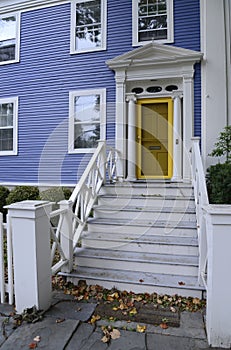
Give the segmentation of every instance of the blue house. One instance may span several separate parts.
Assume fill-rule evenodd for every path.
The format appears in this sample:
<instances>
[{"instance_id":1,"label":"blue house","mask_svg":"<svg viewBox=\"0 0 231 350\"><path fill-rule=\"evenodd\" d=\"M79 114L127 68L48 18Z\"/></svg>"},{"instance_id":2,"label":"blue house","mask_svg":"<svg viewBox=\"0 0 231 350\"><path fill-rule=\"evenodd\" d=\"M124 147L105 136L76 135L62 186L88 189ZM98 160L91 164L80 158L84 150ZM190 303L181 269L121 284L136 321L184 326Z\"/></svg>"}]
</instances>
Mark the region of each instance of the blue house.
<instances>
[{"instance_id":1,"label":"blue house","mask_svg":"<svg viewBox=\"0 0 231 350\"><path fill-rule=\"evenodd\" d=\"M0 183L7 186L24 185L37 185L44 187L59 185L73 187L78 182L97 148L99 139L105 141L108 147L114 147L117 154L115 184L106 186L101 191L94 218L88 222L89 233L85 232L77 263L83 269L77 275L93 283L97 280L106 285L130 286L136 290L150 290L154 287L160 292L178 291L184 294L201 296L204 289L203 283L198 282L198 248L194 198L192 194L192 183L190 151L193 137L201 137L201 154L205 170L212 160L208 156L221 129L230 123L231 116L230 87L230 4L229 0L70 0L1 0L0 12ZM116 272L124 269L131 275L116 280ZM86 277L86 269L95 269L93 275ZM106 231L114 234L113 239L104 237ZM102 270L106 265L108 275L103 277ZM131 242L126 239L134 235ZM128 198L133 202L128 205Z\"/></svg>"}]
</instances>

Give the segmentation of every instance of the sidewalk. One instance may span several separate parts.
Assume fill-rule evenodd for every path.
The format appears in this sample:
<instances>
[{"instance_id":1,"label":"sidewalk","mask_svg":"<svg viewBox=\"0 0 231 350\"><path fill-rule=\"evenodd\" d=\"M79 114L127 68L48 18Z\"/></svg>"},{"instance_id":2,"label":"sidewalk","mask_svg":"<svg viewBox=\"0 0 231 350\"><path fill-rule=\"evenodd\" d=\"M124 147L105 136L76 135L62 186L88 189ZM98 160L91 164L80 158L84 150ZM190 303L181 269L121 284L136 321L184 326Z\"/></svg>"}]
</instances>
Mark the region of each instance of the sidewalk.
<instances>
[{"instance_id":1,"label":"sidewalk","mask_svg":"<svg viewBox=\"0 0 231 350\"><path fill-rule=\"evenodd\" d=\"M171 327L164 329L158 326L150 325L146 324L146 329L144 333L136 332L137 323L133 322L119 321L112 322L104 320L99 320L94 324L88 323L97 305L96 303L77 302L71 297L57 291L53 295L53 305L45 314L42 320L35 323L29 323L24 322L18 328L14 329L14 323L12 317L6 318L12 311L12 307L5 305L0 305L0 320L1 324L0 347L3 350L35 349L58 350L140 350L190 350L209 349L206 338L204 326L203 317L200 312L182 312L180 315L180 327ZM109 326L119 329L120 333L118 339L112 339L107 343L103 343L101 339L104 335L102 330L102 326L108 327ZM36 337L41 340L36 342Z\"/></svg>"}]
</instances>

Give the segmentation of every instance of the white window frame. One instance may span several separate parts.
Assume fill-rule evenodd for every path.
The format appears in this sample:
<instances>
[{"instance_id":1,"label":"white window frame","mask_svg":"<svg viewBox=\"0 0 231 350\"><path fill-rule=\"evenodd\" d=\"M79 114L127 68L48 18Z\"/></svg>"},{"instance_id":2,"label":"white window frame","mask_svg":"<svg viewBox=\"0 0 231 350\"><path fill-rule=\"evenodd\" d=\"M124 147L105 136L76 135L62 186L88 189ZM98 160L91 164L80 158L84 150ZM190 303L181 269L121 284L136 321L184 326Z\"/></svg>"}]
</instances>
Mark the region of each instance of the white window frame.
<instances>
[{"instance_id":1,"label":"white window frame","mask_svg":"<svg viewBox=\"0 0 231 350\"><path fill-rule=\"evenodd\" d=\"M14 97L10 98L1 98L0 100L0 104L2 104L13 103L14 107L13 116L13 149L11 150L4 151L0 151L0 156L17 155L18 153L18 97ZM0 127L1 130L4 127Z\"/></svg>"},{"instance_id":2,"label":"white window frame","mask_svg":"<svg viewBox=\"0 0 231 350\"><path fill-rule=\"evenodd\" d=\"M12 13L0 13L0 18L4 18L14 16L16 17L16 30L15 47L15 59L13 60L11 60L0 62L0 65L15 63L19 62L20 58L20 37L21 19L21 13L19 12L16 12Z\"/></svg>"},{"instance_id":3,"label":"white window frame","mask_svg":"<svg viewBox=\"0 0 231 350\"><path fill-rule=\"evenodd\" d=\"M92 52L106 50L106 46L107 28L107 0L101 0L101 33L102 31L101 46L99 47L82 49L80 50L76 49L75 45L76 35L75 37L76 17L76 4L89 1L94 1L92 0L73 0L71 4L71 32L70 37L71 35L70 46L70 52L71 54L75 54L87 52Z\"/></svg>"},{"instance_id":4,"label":"white window frame","mask_svg":"<svg viewBox=\"0 0 231 350\"><path fill-rule=\"evenodd\" d=\"M74 101L76 96L101 95L100 96L100 140L105 140L106 138L106 90L104 87L103 89L99 89L79 90L71 91L69 94L69 123L68 146L68 153L93 153L95 150L95 148L80 148L78 149L74 148L74 136L75 138L74 131Z\"/></svg>"},{"instance_id":5,"label":"white window frame","mask_svg":"<svg viewBox=\"0 0 231 350\"><path fill-rule=\"evenodd\" d=\"M167 0L167 39L161 40L155 40L159 43L172 43L174 40L174 26L173 5L173 0ZM140 0L132 0L132 20L133 25L132 30L133 40L132 45L134 46L138 46L147 44L151 42L152 42L152 40L148 41L139 41L138 38L138 1Z\"/></svg>"}]
</instances>

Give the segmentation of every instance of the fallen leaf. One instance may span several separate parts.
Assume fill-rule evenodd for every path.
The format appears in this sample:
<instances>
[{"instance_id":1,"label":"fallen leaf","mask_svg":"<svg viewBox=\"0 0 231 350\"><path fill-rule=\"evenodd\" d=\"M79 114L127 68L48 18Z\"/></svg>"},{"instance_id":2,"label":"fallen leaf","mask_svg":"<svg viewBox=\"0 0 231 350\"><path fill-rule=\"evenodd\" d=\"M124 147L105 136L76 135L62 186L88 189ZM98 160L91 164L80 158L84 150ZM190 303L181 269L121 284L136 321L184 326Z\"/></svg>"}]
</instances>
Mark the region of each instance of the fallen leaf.
<instances>
[{"instance_id":1,"label":"fallen leaf","mask_svg":"<svg viewBox=\"0 0 231 350\"><path fill-rule=\"evenodd\" d=\"M175 309L177 308L171 307L170 308L171 312L176 313L177 310Z\"/></svg>"},{"instance_id":2,"label":"fallen leaf","mask_svg":"<svg viewBox=\"0 0 231 350\"><path fill-rule=\"evenodd\" d=\"M33 342L31 343L30 343L28 347L30 348L28 349L35 349L37 347L37 343Z\"/></svg>"},{"instance_id":3,"label":"fallen leaf","mask_svg":"<svg viewBox=\"0 0 231 350\"><path fill-rule=\"evenodd\" d=\"M168 327L169 326L165 323L161 323L160 326L162 329L167 329Z\"/></svg>"},{"instance_id":4,"label":"fallen leaf","mask_svg":"<svg viewBox=\"0 0 231 350\"><path fill-rule=\"evenodd\" d=\"M137 314L137 310L138 309L134 308L130 311L129 310L129 315L132 316L136 314Z\"/></svg>"},{"instance_id":5,"label":"fallen leaf","mask_svg":"<svg viewBox=\"0 0 231 350\"><path fill-rule=\"evenodd\" d=\"M123 303L120 303L119 308L120 310L124 310L128 308L128 306Z\"/></svg>"},{"instance_id":6,"label":"fallen leaf","mask_svg":"<svg viewBox=\"0 0 231 350\"><path fill-rule=\"evenodd\" d=\"M110 336L106 335L104 335L101 340L104 344L105 343L109 342L110 338Z\"/></svg>"},{"instance_id":7,"label":"fallen leaf","mask_svg":"<svg viewBox=\"0 0 231 350\"><path fill-rule=\"evenodd\" d=\"M113 307L112 310L117 311L118 311L119 308L117 307Z\"/></svg>"},{"instance_id":8,"label":"fallen leaf","mask_svg":"<svg viewBox=\"0 0 231 350\"><path fill-rule=\"evenodd\" d=\"M184 285L186 284L182 281L178 282L179 285Z\"/></svg>"},{"instance_id":9,"label":"fallen leaf","mask_svg":"<svg viewBox=\"0 0 231 350\"><path fill-rule=\"evenodd\" d=\"M136 328L136 331L140 333L144 333L147 327L146 326L142 326L138 324Z\"/></svg>"},{"instance_id":10,"label":"fallen leaf","mask_svg":"<svg viewBox=\"0 0 231 350\"><path fill-rule=\"evenodd\" d=\"M114 292L116 293L109 294L109 297L111 297L115 299L118 299L119 297L119 296L118 292Z\"/></svg>"},{"instance_id":11,"label":"fallen leaf","mask_svg":"<svg viewBox=\"0 0 231 350\"><path fill-rule=\"evenodd\" d=\"M65 318L58 318L57 320L56 318L56 323L61 323L65 321Z\"/></svg>"},{"instance_id":12,"label":"fallen leaf","mask_svg":"<svg viewBox=\"0 0 231 350\"><path fill-rule=\"evenodd\" d=\"M108 295L107 297L107 301L112 302L114 301L114 298L112 296Z\"/></svg>"},{"instance_id":13,"label":"fallen leaf","mask_svg":"<svg viewBox=\"0 0 231 350\"><path fill-rule=\"evenodd\" d=\"M116 339L120 338L121 335L119 330L117 329L113 329L110 333L111 339L115 340Z\"/></svg>"},{"instance_id":14,"label":"fallen leaf","mask_svg":"<svg viewBox=\"0 0 231 350\"><path fill-rule=\"evenodd\" d=\"M101 317L98 315L93 315L90 321L91 324L95 323L98 319L99 321Z\"/></svg>"},{"instance_id":15,"label":"fallen leaf","mask_svg":"<svg viewBox=\"0 0 231 350\"><path fill-rule=\"evenodd\" d=\"M200 304L200 299L198 298L193 298L193 304L198 305Z\"/></svg>"},{"instance_id":16,"label":"fallen leaf","mask_svg":"<svg viewBox=\"0 0 231 350\"><path fill-rule=\"evenodd\" d=\"M36 336L33 340L36 342L40 342L41 338L40 336Z\"/></svg>"}]
</instances>

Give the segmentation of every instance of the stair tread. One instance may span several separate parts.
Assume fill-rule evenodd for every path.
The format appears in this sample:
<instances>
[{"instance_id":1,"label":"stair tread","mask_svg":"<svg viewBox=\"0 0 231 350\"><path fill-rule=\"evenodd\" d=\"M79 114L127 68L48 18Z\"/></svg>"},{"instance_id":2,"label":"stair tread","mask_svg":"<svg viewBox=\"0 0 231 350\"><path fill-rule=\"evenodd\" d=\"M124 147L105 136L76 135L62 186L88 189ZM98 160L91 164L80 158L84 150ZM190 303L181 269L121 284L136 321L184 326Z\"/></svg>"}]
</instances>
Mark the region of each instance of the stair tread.
<instances>
[{"instance_id":1,"label":"stair tread","mask_svg":"<svg viewBox=\"0 0 231 350\"><path fill-rule=\"evenodd\" d=\"M149 194L141 194L143 195L135 194L128 194L130 195L124 194L120 194L119 197L126 199L136 198L137 199L155 199L174 200L179 201L177 200L183 201L187 200L189 201L193 201L194 203L194 197L192 196L183 196L185 197L175 195L171 195ZM101 194L97 197L102 198L114 198L119 196L115 193L116 194L111 194L107 193L109 194Z\"/></svg>"},{"instance_id":2,"label":"stair tread","mask_svg":"<svg viewBox=\"0 0 231 350\"><path fill-rule=\"evenodd\" d=\"M88 220L88 224L103 224L130 226L137 226L156 227L177 228L185 228L196 229L196 221L170 221L162 220L152 220L154 221L147 220L125 219L119 218L121 219L111 218L89 218Z\"/></svg>"},{"instance_id":3,"label":"stair tread","mask_svg":"<svg viewBox=\"0 0 231 350\"><path fill-rule=\"evenodd\" d=\"M163 213L170 213L168 214L180 213L195 214L195 209L193 208L170 207L162 207L146 206L148 205L142 206L136 206L122 205L118 206L110 204L110 207L105 205L94 205L94 209L98 210L109 211L107 212L122 211L126 211L143 212L147 212L156 213L154 212Z\"/></svg>"},{"instance_id":4,"label":"stair tread","mask_svg":"<svg viewBox=\"0 0 231 350\"><path fill-rule=\"evenodd\" d=\"M198 256L179 255L167 254L146 253L132 252L126 252L117 250L105 249L80 248L79 248L75 248L75 255L77 259L83 257L102 259L114 260L139 262L153 264L157 263L160 264L169 264L189 266L198 266Z\"/></svg>"},{"instance_id":5,"label":"stair tread","mask_svg":"<svg viewBox=\"0 0 231 350\"><path fill-rule=\"evenodd\" d=\"M142 244L162 244L171 245L194 246L198 247L198 239L194 237L180 237L169 235L171 236L153 235L134 235L132 236L128 234L97 232L90 233L84 232L82 236L83 239L92 239L97 240L112 241L129 242Z\"/></svg>"},{"instance_id":6,"label":"stair tread","mask_svg":"<svg viewBox=\"0 0 231 350\"><path fill-rule=\"evenodd\" d=\"M75 277L81 279L91 279L104 281L121 282L129 285L133 284L134 285L152 286L155 290L155 286L159 286L177 288L181 289L204 290L204 287L199 285L197 277L190 276L186 276L167 274L162 274L132 271L124 271L113 269L104 269L88 267L78 267L78 270L73 270L70 274L66 273L61 273L62 275L71 277Z\"/></svg>"},{"instance_id":7,"label":"stair tread","mask_svg":"<svg viewBox=\"0 0 231 350\"><path fill-rule=\"evenodd\" d=\"M118 187L141 188L166 188L187 188L192 189L193 187L191 183L181 182L175 182L171 181L167 182L165 181L161 181L153 180L155 181L148 180L148 182L144 180L137 180L139 181L129 182L117 182L113 184L109 183L107 183L102 187L105 188L114 188Z\"/></svg>"}]
</instances>

